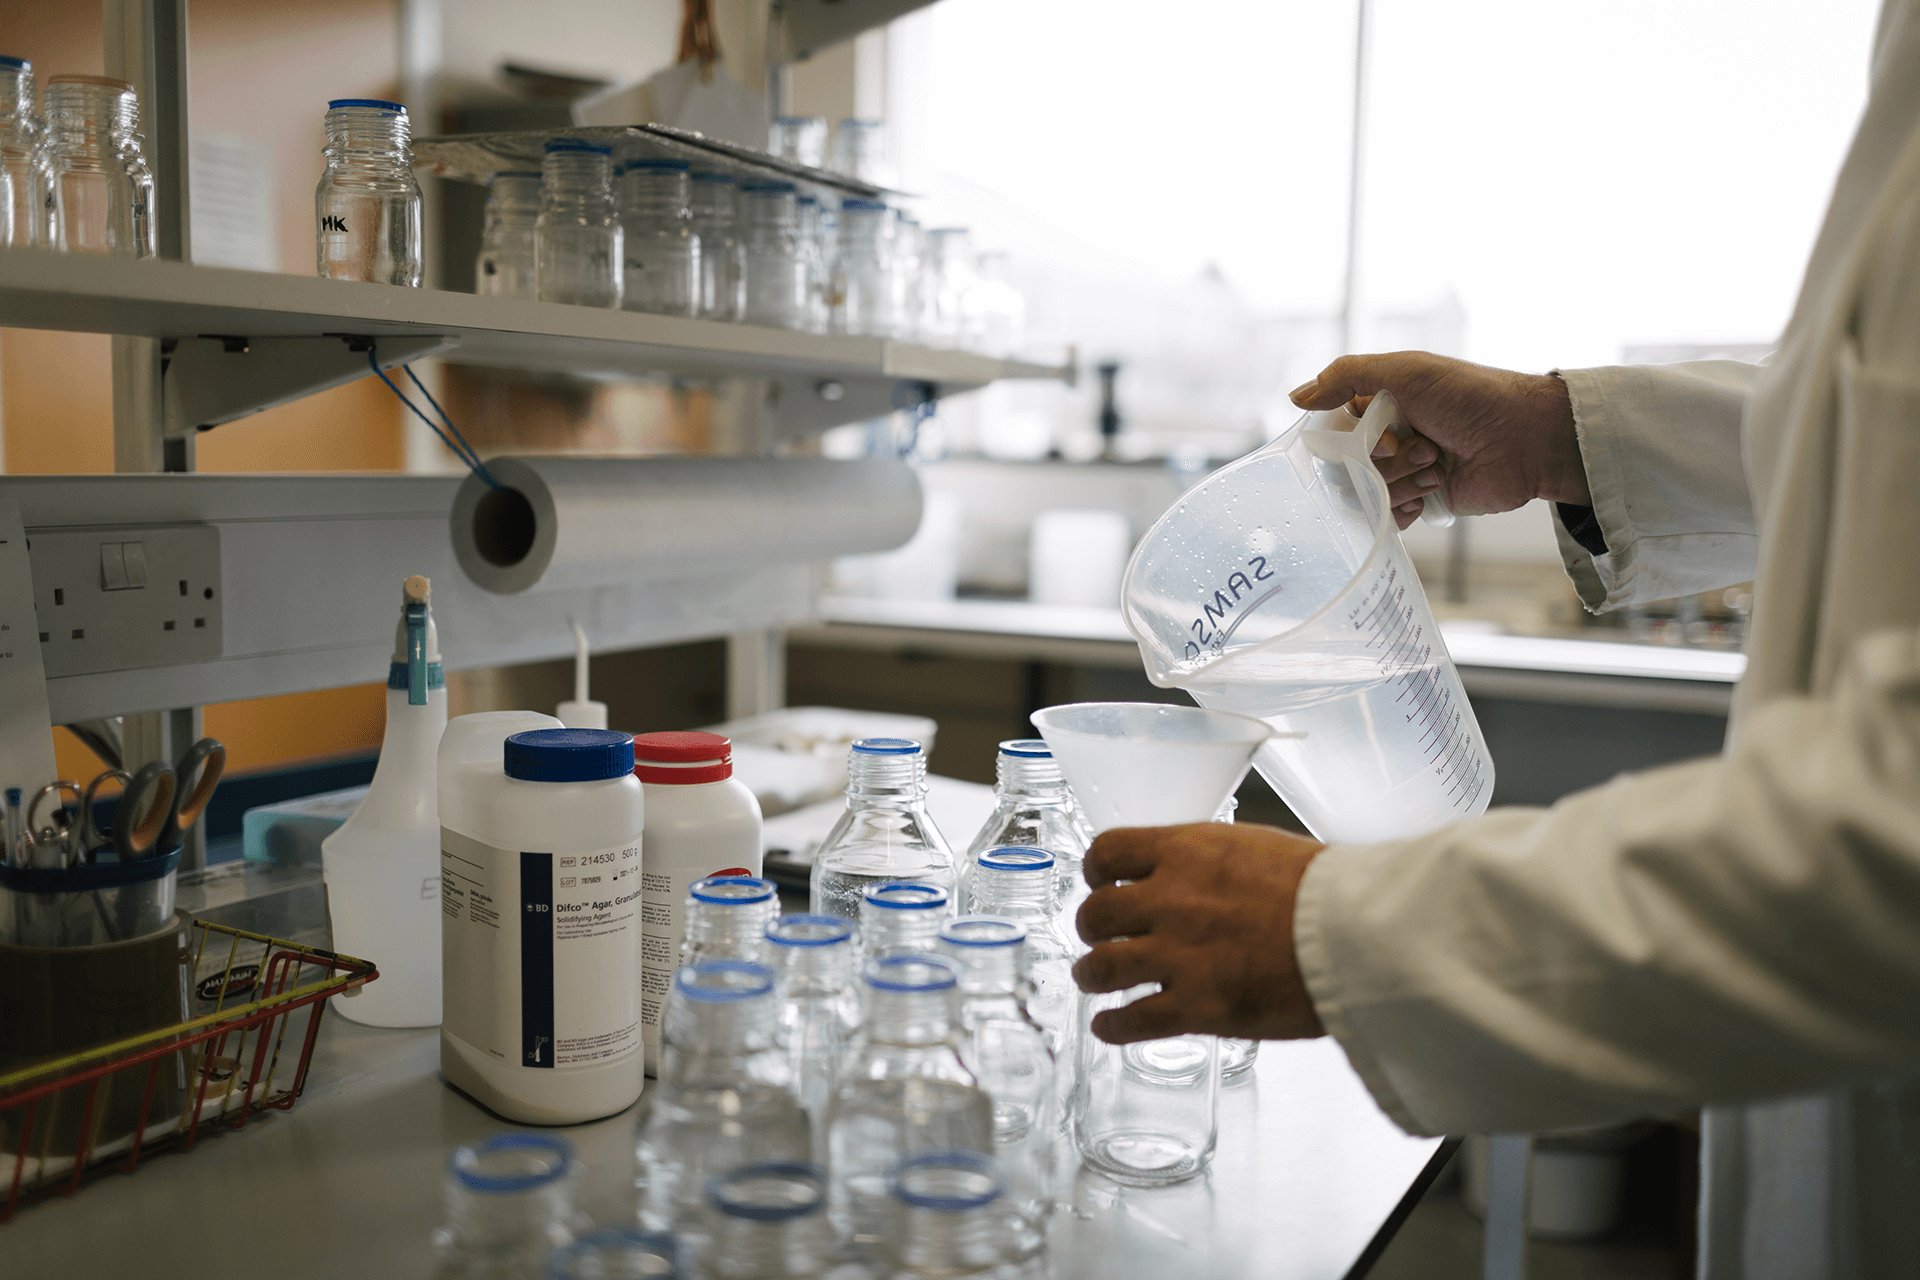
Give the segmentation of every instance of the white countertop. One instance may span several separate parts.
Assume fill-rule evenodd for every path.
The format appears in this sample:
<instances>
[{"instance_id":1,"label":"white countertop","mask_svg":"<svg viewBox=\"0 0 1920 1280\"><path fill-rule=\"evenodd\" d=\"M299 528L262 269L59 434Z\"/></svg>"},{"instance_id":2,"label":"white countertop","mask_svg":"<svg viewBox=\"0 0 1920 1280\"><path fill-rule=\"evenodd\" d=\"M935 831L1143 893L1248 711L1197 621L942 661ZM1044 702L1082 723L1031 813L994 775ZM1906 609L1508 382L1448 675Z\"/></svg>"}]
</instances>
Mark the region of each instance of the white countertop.
<instances>
[{"instance_id":1,"label":"white countertop","mask_svg":"<svg viewBox=\"0 0 1920 1280\"><path fill-rule=\"evenodd\" d=\"M1596 640L1490 634L1473 624L1441 624L1453 660L1460 666L1577 674L1702 681L1731 685L1745 670L1744 653ZM1019 601L973 600L907 601L831 596L820 600L819 615L829 623L1084 641L1107 641L1131 646L1134 642L1118 610L1040 605Z\"/></svg>"}]
</instances>

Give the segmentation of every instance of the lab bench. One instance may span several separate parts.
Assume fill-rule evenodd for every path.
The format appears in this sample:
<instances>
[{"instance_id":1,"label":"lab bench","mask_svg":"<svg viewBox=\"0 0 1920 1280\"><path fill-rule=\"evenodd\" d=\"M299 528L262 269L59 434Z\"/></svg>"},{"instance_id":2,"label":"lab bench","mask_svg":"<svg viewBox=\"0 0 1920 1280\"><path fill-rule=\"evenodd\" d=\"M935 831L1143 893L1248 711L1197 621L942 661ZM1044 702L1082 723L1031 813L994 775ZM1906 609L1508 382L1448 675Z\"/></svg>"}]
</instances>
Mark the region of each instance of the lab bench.
<instances>
[{"instance_id":1,"label":"lab bench","mask_svg":"<svg viewBox=\"0 0 1920 1280\"><path fill-rule=\"evenodd\" d=\"M27 1276L271 1275L277 1280L431 1276L431 1233L443 1220L442 1190L447 1156L456 1147L514 1127L441 1082L437 1030L379 1030L353 1024L330 1010L322 1026L306 1093L291 1111L265 1113L240 1131L208 1136L191 1153L159 1155L130 1175L105 1175L69 1199L55 1198L27 1207L0 1231L5 1274ZM1218 1151L1208 1175L1169 1189L1127 1189L1082 1171L1052 1219L1050 1253L1055 1280L1116 1276L1331 1278L1363 1275L1448 1158L1454 1142L1406 1136L1377 1109L1334 1041L1264 1043L1253 1078L1221 1089ZM603 1227L631 1223L635 1204L635 1127L649 1096L634 1108L605 1120L558 1130L575 1144L583 1167L575 1204Z\"/></svg>"}]
</instances>

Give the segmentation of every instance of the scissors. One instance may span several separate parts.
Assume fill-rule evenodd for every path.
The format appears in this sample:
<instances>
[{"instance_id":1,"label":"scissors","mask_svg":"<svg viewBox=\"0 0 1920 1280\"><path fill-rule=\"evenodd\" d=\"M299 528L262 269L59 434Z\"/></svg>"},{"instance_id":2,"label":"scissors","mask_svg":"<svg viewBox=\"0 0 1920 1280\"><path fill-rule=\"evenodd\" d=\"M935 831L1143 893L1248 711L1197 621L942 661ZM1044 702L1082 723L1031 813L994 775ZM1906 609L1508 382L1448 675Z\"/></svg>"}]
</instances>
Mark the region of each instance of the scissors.
<instances>
[{"instance_id":1,"label":"scissors","mask_svg":"<svg viewBox=\"0 0 1920 1280\"><path fill-rule=\"evenodd\" d=\"M72 861L75 850L75 833L72 822L58 798L62 792L70 792L77 802L83 794L77 782L58 780L44 786L37 791L27 810L27 830L36 849L50 850L57 866L66 866ZM46 827L40 827L36 820L41 802L51 795L57 802Z\"/></svg>"},{"instance_id":2,"label":"scissors","mask_svg":"<svg viewBox=\"0 0 1920 1280\"><path fill-rule=\"evenodd\" d=\"M181 833L199 819L224 772L226 750L220 741L205 737L194 744L173 768L160 761L151 761L131 776L122 770L109 770L92 779L83 795L80 841L89 859L110 842L123 862L156 855L178 845ZM92 821L95 790L112 778L122 781L123 790L116 805L116 818L111 833L102 832Z\"/></svg>"}]
</instances>

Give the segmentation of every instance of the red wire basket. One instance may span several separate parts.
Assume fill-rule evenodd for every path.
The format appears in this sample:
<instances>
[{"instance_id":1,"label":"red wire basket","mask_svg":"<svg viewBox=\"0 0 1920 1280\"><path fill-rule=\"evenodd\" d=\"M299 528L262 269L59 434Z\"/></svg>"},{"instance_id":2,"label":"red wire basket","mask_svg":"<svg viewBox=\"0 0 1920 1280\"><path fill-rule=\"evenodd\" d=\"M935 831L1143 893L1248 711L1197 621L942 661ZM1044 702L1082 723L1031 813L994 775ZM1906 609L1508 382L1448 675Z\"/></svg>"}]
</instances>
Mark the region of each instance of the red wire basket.
<instances>
[{"instance_id":1,"label":"red wire basket","mask_svg":"<svg viewBox=\"0 0 1920 1280\"><path fill-rule=\"evenodd\" d=\"M352 994L379 974L372 962L184 916L173 936L188 935L179 955L183 1020L0 1075L0 1222L9 1221L21 1205L50 1194L72 1194L90 1179L108 1172L133 1172L145 1156L164 1150L190 1150L202 1132L240 1128L261 1111L289 1109L303 1091L326 1001L335 994Z\"/></svg>"}]
</instances>

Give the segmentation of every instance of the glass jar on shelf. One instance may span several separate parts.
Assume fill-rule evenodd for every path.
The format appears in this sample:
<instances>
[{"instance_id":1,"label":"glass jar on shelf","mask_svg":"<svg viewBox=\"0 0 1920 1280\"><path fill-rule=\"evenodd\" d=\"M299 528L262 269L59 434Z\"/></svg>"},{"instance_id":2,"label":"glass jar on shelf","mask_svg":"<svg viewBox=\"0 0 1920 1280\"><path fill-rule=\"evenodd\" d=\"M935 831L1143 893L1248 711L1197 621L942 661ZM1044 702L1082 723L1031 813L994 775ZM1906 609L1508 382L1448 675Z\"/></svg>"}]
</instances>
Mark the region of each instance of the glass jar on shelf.
<instances>
[{"instance_id":1,"label":"glass jar on shelf","mask_svg":"<svg viewBox=\"0 0 1920 1280\"><path fill-rule=\"evenodd\" d=\"M610 150L593 143L566 138L547 142L543 161L541 210L536 223L536 290L540 300L606 308L619 308L623 290L623 232L611 191Z\"/></svg>"},{"instance_id":2,"label":"glass jar on shelf","mask_svg":"<svg viewBox=\"0 0 1920 1280\"><path fill-rule=\"evenodd\" d=\"M541 174L537 172L501 172L490 180L480 252L476 260L475 291L481 295L523 298L535 298L535 229L541 205Z\"/></svg>"},{"instance_id":3,"label":"glass jar on shelf","mask_svg":"<svg viewBox=\"0 0 1920 1280\"><path fill-rule=\"evenodd\" d=\"M691 202L694 230L701 244L698 316L708 319L738 322L744 313L743 276L743 246L738 221L735 180L730 174L700 169L691 173Z\"/></svg>"},{"instance_id":4,"label":"glass jar on shelf","mask_svg":"<svg viewBox=\"0 0 1920 1280\"><path fill-rule=\"evenodd\" d=\"M969 232L964 228L939 228L928 233L930 266L931 320L932 340L938 345L965 350L975 350L979 344L979 327L975 303L976 263Z\"/></svg>"},{"instance_id":5,"label":"glass jar on shelf","mask_svg":"<svg viewBox=\"0 0 1920 1280\"><path fill-rule=\"evenodd\" d=\"M828 331L828 300L830 258L825 220L819 200L811 195L802 195L796 200L798 250L802 259L807 289L807 302L803 327L807 332L824 334Z\"/></svg>"},{"instance_id":6,"label":"glass jar on shelf","mask_svg":"<svg viewBox=\"0 0 1920 1280\"><path fill-rule=\"evenodd\" d=\"M885 125L883 121L850 118L841 120L835 131L830 166L833 171L862 182L884 187L892 184L892 170L887 154Z\"/></svg>"},{"instance_id":7,"label":"glass jar on shelf","mask_svg":"<svg viewBox=\"0 0 1920 1280\"><path fill-rule=\"evenodd\" d=\"M832 333L874 337L892 337L896 326L895 303L896 296L890 240L890 212L883 202L847 198L841 204L839 237L830 291Z\"/></svg>"},{"instance_id":8,"label":"glass jar on shelf","mask_svg":"<svg viewBox=\"0 0 1920 1280\"><path fill-rule=\"evenodd\" d=\"M7 233L0 243L26 245L43 242L47 222L45 207L47 193L43 151L45 124L35 112L37 89L31 61L0 55L0 165L6 173L9 202Z\"/></svg>"},{"instance_id":9,"label":"glass jar on shelf","mask_svg":"<svg viewBox=\"0 0 1920 1280\"><path fill-rule=\"evenodd\" d=\"M796 189L791 182L752 183L741 188L744 219L743 272L744 318L747 323L789 329L804 329L809 305L807 270L800 246Z\"/></svg>"},{"instance_id":10,"label":"glass jar on shelf","mask_svg":"<svg viewBox=\"0 0 1920 1280\"><path fill-rule=\"evenodd\" d=\"M816 116L781 116L775 118L770 127L768 151L774 156L814 168L820 168L825 162L828 137L827 120Z\"/></svg>"},{"instance_id":11,"label":"glass jar on shelf","mask_svg":"<svg viewBox=\"0 0 1920 1280\"><path fill-rule=\"evenodd\" d=\"M98 253L131 257L152 257L158 252L154 221L154 181L142 150L138 101L131 83L109 77L86 75L53 76L48 87L47 175L54 204L54 243L61 251Z\"/></svg>"},{"instance_id":12,"label":"glass jar on shelf","mask_svg":"<svg viewBox=\"0 0 1920 1280\"><path fill-rule=\"evenodd\" d=\"M1025 344L1026 303L1022 293L1011 283L1009 262L1006 253L981 253L976 260L975 283L972 293L975 319L978 329L977 348L981 354L1003 359L1017 358Z\"/></svg>"},{"instance_id":13,"label":"glass jar on shelf","mask_svg":"<svg viewBox=\"0 0 1920 1280\"><path fill-rule=\"evenodd\" d=\"M617 185L624 236L625 274L623 308L634 311L688 317L697 315L700 296L702 247L691 208L689 164L678 160L646 158L630 162L622 169Z\"/></svg>"},{"instance_id":14,"label":"glass jar on shelf","mask_svg":"<svg viewBox=\"0 0 1920 1280\"><path fill-rule=\"evenodd\" d=\"M410 117L404 105L377 99L339 99L330 101L326 115L325 170L315 191L317 274L325 278L419 287L423 278L422 193L410 166Z\"/></svg>"}]
</instances>

